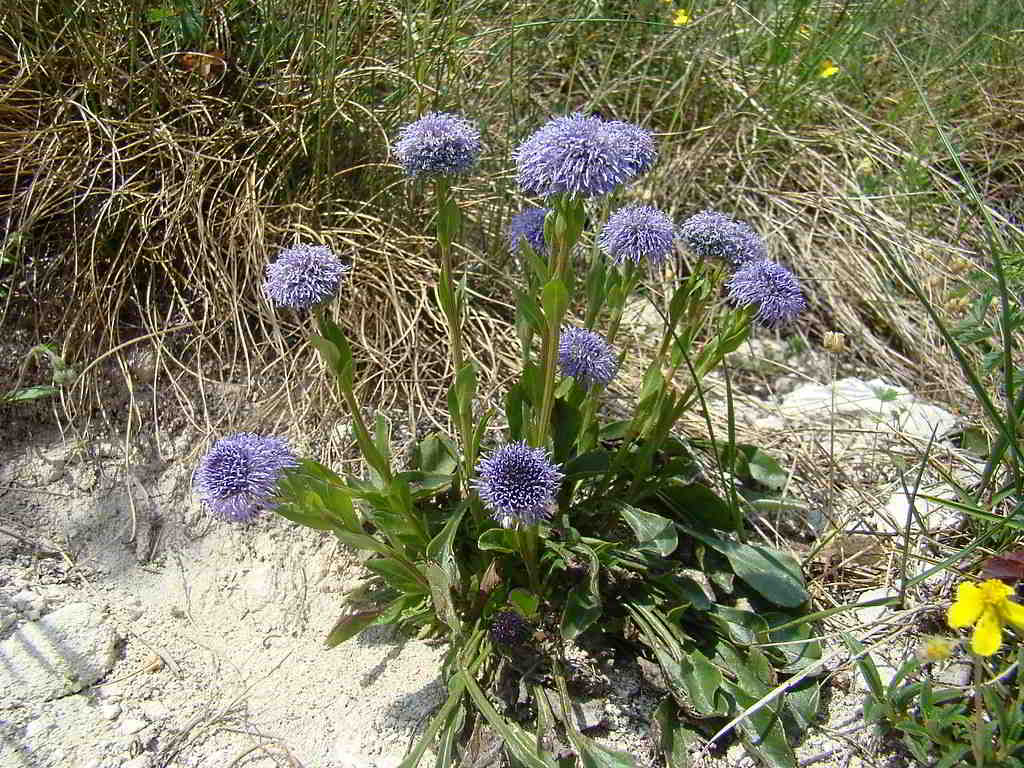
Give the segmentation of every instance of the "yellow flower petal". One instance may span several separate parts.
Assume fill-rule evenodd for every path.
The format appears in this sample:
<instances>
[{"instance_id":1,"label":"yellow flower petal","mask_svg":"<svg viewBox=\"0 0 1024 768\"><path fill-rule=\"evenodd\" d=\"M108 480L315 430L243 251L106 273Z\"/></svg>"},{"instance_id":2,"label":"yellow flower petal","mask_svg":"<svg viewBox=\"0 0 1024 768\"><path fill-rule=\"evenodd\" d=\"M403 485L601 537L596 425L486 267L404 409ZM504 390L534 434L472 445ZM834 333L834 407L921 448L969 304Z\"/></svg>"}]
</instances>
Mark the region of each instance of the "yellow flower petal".
<instances>
[{"instance_id":1,"label":"yellow flower petal","mask_svg":"<svg viewBox=\"0 0 1024 768\"><path fill-rule=\"evenodd\" d=\"M685 9L681 9L676 12L673 22L673 25L678 26L683 26L689 23L691 19L689 12Z\"/></svg>"},{"instance_id":2,"label":"yellow flower petal","mask_svg":"<svg viewBox=\"0 0 1024 768\"><path fill-rule=\"evenodd\" d=\"M973 633L971 645L973 651L977 654L983 656L989 656L997 652L1002 642L1001 626L997 612L992 608L987 608L982 614Z\"/></svg>"},{"instance_id":3,"label":"yellow flower petal","mask_svg":"<svg viewBox=\"0 0 1024 768\"><path fill-rule=\"evenodd\" d=\"M821 78L829 78L839 73L840 69L831 59L824 59L821 65L818 76Z\"/></svg>"},{"instance_id":4,"label":"yellow flower petal","mask_svg":"<svg viewBox=\"0 0 1024 768\"><path fill-rule=\"evenodd\" d=\"M997 609L1000 617L1004 623L1011 624L1019 629L1024 630L1024 606L1011 601L1007 599L1003 599L999 604Z\"/></svg>"},{"instance_id":5,"label":"yellow flower petal","mask_svg":"<svg viewBox=\"0 0 1024 768\"><path fill-rule=\"evenodd\" d=\"M981 615L984 604L981 589L976 585L970 582L963 582L958 587L956 600L949 610L947 618L949 626L953 628L961 628L974 624Z\"/></svg>"}]
</instances>

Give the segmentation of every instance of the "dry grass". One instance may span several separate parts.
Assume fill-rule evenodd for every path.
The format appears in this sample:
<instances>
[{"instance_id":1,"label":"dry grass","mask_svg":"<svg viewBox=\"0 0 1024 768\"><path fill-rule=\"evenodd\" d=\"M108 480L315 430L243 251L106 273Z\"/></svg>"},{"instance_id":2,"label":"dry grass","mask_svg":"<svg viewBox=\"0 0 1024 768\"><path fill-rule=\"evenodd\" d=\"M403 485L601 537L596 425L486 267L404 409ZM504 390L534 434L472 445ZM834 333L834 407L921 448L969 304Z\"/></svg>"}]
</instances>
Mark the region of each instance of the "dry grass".
<instances>
[{"instance_id":1,"label":"dry grass","mask_svg":"<svg viewBox=\"0 0 1024 768\"><path fill-rule=\"evenodd\" d=\"M300 239L329 243L356 263L339 308L357 349L364 402L383 408L412 408L440 422L448 368L432 286L436 268L428 199L388 165L388 138L420 108L456 108L483 120L489 153L480 177L466 180L461 198L469 222L461 256L472 287L467 337L484 373L484 390L496 396L515 365L509 261L500 255L500 223L518 204L510 200L511 148L549 114L587 105L649 125L660 134L663 160L652 176L626 194L651 198L680 218L711 205L745 218L766 235L771 251L806 280L813 307L798 331L813 345L825 329L843 330L851 340L849 364L892 378L940 402L963 404L966 391L921 308L895 280L886 258L899 258L941 305L956 278L949 269L956 254L979 259L985 247L976 212L968 212L907 75L886 47L901 28L903 45L922 67L926 93L945 109L993 212L1005 220L1021 171L1014 93L1020 74L1002 64L997 43L971 55L931 19L958 4L945 1L895 13L896 4L794 3L757 22L745 5L694 7L694 24L673 31L662 8L631 7L625 14L637 23L608 23L620 10L589 18L573 4L549 9L552 23L529 26L536 19L517 5L463 2L459 18L356 2L345 25L315 7L272 2L204 6L208 26L196 40L140 18L135 7L118 1L69 14L63 3L20 1L6 14L0 47L1 195L13 287L4 300L3 321L35 341L53 341L85 373L68 402L114 419L125 390L139 422L171 414L205 430L240 415L272 425L319 422L325 406L342 418L311 349L300 342L303 319L274 312L260 297L261 270L279 247ZM840 63L845 80L817 79L815 63L827 54ZM260 23L241 13L259 7ZM981 71L974 59L991 54Z\"/></svg>"}]
</instances>

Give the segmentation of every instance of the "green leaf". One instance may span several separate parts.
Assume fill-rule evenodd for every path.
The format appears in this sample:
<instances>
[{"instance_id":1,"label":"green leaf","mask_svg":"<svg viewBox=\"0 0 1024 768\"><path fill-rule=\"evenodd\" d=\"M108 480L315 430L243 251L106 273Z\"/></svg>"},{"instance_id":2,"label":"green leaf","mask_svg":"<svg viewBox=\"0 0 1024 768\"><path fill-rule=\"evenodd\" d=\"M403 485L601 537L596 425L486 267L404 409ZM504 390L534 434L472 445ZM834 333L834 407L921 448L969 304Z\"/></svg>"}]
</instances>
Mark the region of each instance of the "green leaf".
<instances>
[{"instance_id":1,"label":"green leaf","mask_svg":"<svg viewBox=\"0 0 1024 768\"><path fill-rule=\"evenodd\" d=\"M800 731L806 731L816 722L820 709L820 697L821 685L819 681L810 677L787 691L784 700L784 704L791 714Z\"/></svg>"},{"instance_id":2,"label":"green leaf","mask_svg":"<svg viewBox=\"0 0 1024 768\"><path fill-rule=\"evenodd\" d=\"M565 285L561 279L554 278L545 285L542 291L542 303L547 323L553 325L560 324L568 307L569 299L568 293Z\"/></svg>"},{"instance_id":3,"label":"green leaf","mask_svg":"<svg viewBox=\"0 0 1024 768\"><path fill-rule=\"evenodd\" d=\"M725 556L736 575L763 596L777 605L788 607L799 607L809 599L800 574L799 565L781 553L760 546L743 544L711 537L680 523L680 528Z\"/></svg>"},{"instance_id":4,"label":"green leaf","mask_svg":"<svg viewBox=\"0 0 1024 768\"><path fill-rule=\"evenodd\" d=\"M517 607L522 615L526 618L532 618L536 616L539 605L539 598L531 592L522 588L515 588L509 592L507 599L509 603Z\"/></svg>"},{"instance_id":5,"label":"green leaf","mask_svg":"<svg viewBox=\"0 0 1024 768\"><path fill-rule=\"evenodd\" d=\"M673 522L659 515L631 506L625 506L621 512L623 518L632 529L638 540L638 548L643 549L649 549L658 552L661 556L666 557L676 550L678 543L678 538Z\"/></svg>"},{"instance_id":6,"label":"green leaf","mask_svg":"<svg viewBox=\"0 0 1024 768\"><path fill-rule=\"evenodd\" d=\"M468 503L460 503L442 529L428 544L426 550L426 557L444 569L453 581L458 581L458 565L453 553L453 544L460 524L468 507Z\"/></svg>"},{"instance_id":7,"label":"green leaf","mask_svg":"<svg viewBox=\"0 0 1024 768\"><path fill-rule=\"evenodd\" d=\"M843 639L849 649L854 656L862 655L856 661L858 667L872 696L879 702L885 701L885 689L877 668L870 654L866 652L863 645L857 640L847 633L843 633Z\"/></svg>"},{"instance_id":8,"label":"green leaf","mask_svg":"<svg viewBox=\"0 0 1024 768\"><path fill-rule=\"evenodd\" d=\"M437 618L449 626L455 635L461 634L462 627L451 598L451 581L447 571L434 563L428 563L424 569Z\"/></svg>"},{"instance_id":9,"label":"green leaf","mask_svg":"<svg viewBox=\"0 0 1024 768\"><path fill-rule=\"evenodd\" d=\"M466 362L458 373L455 384L458 395L458 402L463 409L471 409L473 401L475 397L477 385L476 368L472 362Z\"/></svg>"},{"instance_id":10,"label":"green leaf","mask_svg":"<svg viewBox=\"0 0 1024 768\"><path fill-rule=\"evenodd\" d=\"M384 609L377 609L347 613L339 618L325 640L327 648L333 648L345 642L359 633L364 629L372 624L380 617Z\"/></svg>"},{"instance_id":11,"label":"green leaf","mask_svg":"<svg viewBox=\"0 0 1024 768\"><path fill-rule=\"evenodd\" d=\"M459 706L454 709L445 721L437 740L435 764L435 768L449 768L459 762L456 748L460 741L460 736L465 720L465 707Z\"/></svg>"},{"instance_id":12,"label":"green leaf","mask_svg":"<svg viewBox=\"0 0 1024 768\"><path fill-rule=\"evenodd\" d=\"M715 665L702 653L698 650L694 649L680 660L678 670L678 677L682 682L689 696L690 702L697 711L705 715L721 714L721 708L716 702L716 695L723 682L722 674Z\"/></svg>"},{"instance_id":13,"label":"green leaf","mask_svg":"<svg viewBox=\"0 0 1024 768\"><path fill-rule=\"evenodd\" d=\"M788 474L772 456L756 448L749 458L748 467L751 477L758 482L767 487L777 491L782 491L788 481Z\"/></svg>"},{"instance_id":14,"label":"green leaf","mask_svg":"<svg viewBox=\"0 0 1024 768\"><path fill-rule=\"evenodd\" d=\"M461 224L461 214L457 203L452 197L446 197L440 205L437 221L437 239L447 247L451 245L458 236Z\"/></svg>"},{"instance_id":15,"label":"green leaf","mask_svg":"<svg viewBox=\"0 0 1024 768\"><path fill-rule=\"evenodd\" d=\"M525 406L524 388L521 384L517 383L510 386L505 396L505 411L509 432L509 441L515 441L522 439L525 416L524 410Z\"/></svg>"},{"instance_id":16,"label":"green leaf","mask_svg":"<svg viewBox=\"0 0 1024 768\"><path fill-rule=\"evenodd\" d=\"M607 748L581 734L573 728L569 731L571 739L578 752L583 768L637 768L637 764L628 754Z\"/></svg>"},{"instance_id":17,"label":"green leaf","mask_svg":"<svg viewBox=\"0 0 1024 768\"><path fill-rule=\"evenodd\" d=\"M715 605L712 610L711 617L729 639L740 645L751 645L758 642L762 639L768 628L767 622L757 614L752 612L721 605Z\"/></svg>"},{"instance_id":18,"label":"green leaf","mask_svg":"<svg viewBox=\"0 0 1024 768\"><path fill-rule=\"evenodd\" d=\"M520 292L517 309L520 316L522 316L532 329L541 334L546 326L545 319L534 295L526 292Z\"/></svg>"},{"instance_id":19,"label":"green leaf","mask_svg":"<svg viewBox=\"0 0 1024 768\"><path fill-rule=\"evenodd\" d=\"M529 733L515 723L507 721L497 712L487 697L481 690L459 657L458 661L460 678L480 712L491 726L500 734L512 756L526 768L556 768L556 763L548 752L541 752L535 748L535 744Z\"/></svg>"},{"instance_id":20,"label":"green leaf","mask_svg":"<svg viewBox=\"0 0 1024 768\"><path fill-rule=\"evenodd\" d=\"M59 392L58 388L47 385L39 385L11 390L0 396L0 402L25 402L52 396Z\"/></svg>"},{"instance_id":21,"label":"green leaf","mask_svg":"<svg viewBox=\"0 0 1024 768\"><path fill-rule=\"evenodd\" d=\"M701 483L679 484L674 483L663 487L658 492L658 497L679 517L690 520L703 528L726 530L736 530L736 520L730 506L709 488Z\"/></svg>"},{"instance_id":22,"label":"green leaf","mask_svg":"<svg viewBox=\"0 0 1024 768\"><path fill-rule=\"evenodd\" d=\"M690 768L689 749L697 740L696 735L686 727L676 710L676 706L670 697L665 697L660 703L654 713L654 717L659 727L660 735L659 746L665 758L667 768Z\"/></svg>"},{"instance_id":23,"label":"green leaf","mask_svg":"<svg viewBox=\"0 0 1024 768\"><path fill-rule=\"evenodd\" d=\"M562 467L566 481L592 476L600 476L605 474L609 471L611 464L611 456L605 449L596 449L567 460Z\"/></svg>"},{"instance_id":24,"label":"green leaf","mask_svg":"<svg viewBox=\"0 0 1024 768\"><path fill-rule=\"evenodd\" d=\"M447 437L437 432L424 438L417 446L415 460L417 469L429 474L453 475L457 467L457 461L455 457L455 447Z\"/></svg>"},{"instance_id":25,"label":"green leaf","mask_svg":"<svg viewBox=\"0 0 1024 768\"><path fill-rule=\"evenodd\" d=\"M572 640L594 623L603 613L598 581L600 562L596 552L588 545L578 541L574 548L578 554L585 556L588 560L588 575L571 589L567 597L563 612L561 624L561 635L566 640Z\"/></svg>"},{"instance_id":26,"label":"green leaf","mask_svg":"<svg viewBox=\"0 0 1024 768\"><path fill-rule=\"evenodd\" d=\"M573 640L593 624L603 614L600 597L591 592L584 582L575 586L570 590L565 603L561 623L561 635L566 640Z\"/></svg>"},{"instance_id":27,"label":"green leaf","mask_svg":"<svg viewBox=\"0 0 1024 768\"><path fill-rule=\"evenodd\" d=\"M777 702L773 702L742 718L738 724L740 738L747 752L772 768L796 768L797 764L793 751L786 739L784 730L776 712ZM741 709L747 709L756 703L758 699L753 697L738 686L726 682L725 686Z\"/></svg>"},{"instance_id":28,"label":"green leaf","mask_svg":"<svg viewBox=\"0 0 1024 768\"><path fill-rule=\"evenodd\" d=\"M509 553L517 553L519 549L515 531L499 527L495 527L485 531L479 536L477 544L479 549L486 551L497 551Z\"/></svg>"},{"instance_id":29,"label":"green leaf","mask_svg":"<svg viewBox=\"0 0 1024 768\"><path fill-rule=\"evenodd\" d=\"M178 11L169 7L155 7L147 9L146 14L146 20L151 23L159 23L174 18L178 15Z\"/></svg>"},{"instance_id":30,"label":"green leaf","mask_svg":"<svg viewBox=\"0 0 1024 768\"><path fill-rule=\"evenodd\" d=\"M386 556L393 554L392 549L386 544L368 535L355 533L345 530L341 530L335 529L334 532L338 539L344 543L354 548L377 552Z\"/></svg>"},{"instance_id":31,"label":"green leaf","mask_svg":"<svg viewBox=\"0 0 1024 768\"><path fill-rule=\"evenodd\" d=\"M429 590L426 579L423 574L399 560L393 558L383 557L368 560L365 564L366 568L382 576L393 587L406 594L428 594Z\"/></svg>"},{"instance_id":32,"label":"green leaf","mask_svg":"<svg viewBox=\"0 0 1024 768\"><path fill-rule=\"evenodd\" d=\"M576 442L582 421L582 413L574 404L558 398L554 403L552 415L553 445L552 458L557 463L563 463L570 457L571 451Z\"/></svg>"}]
</instances>

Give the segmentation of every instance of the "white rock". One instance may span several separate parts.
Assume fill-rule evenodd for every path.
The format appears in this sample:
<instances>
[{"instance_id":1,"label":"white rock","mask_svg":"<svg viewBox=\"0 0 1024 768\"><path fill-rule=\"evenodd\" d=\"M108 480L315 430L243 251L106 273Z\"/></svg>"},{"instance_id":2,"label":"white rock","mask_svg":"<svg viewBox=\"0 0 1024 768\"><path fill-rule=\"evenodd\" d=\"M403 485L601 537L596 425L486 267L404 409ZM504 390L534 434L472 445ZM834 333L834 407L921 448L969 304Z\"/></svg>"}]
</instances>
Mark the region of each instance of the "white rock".
<instances>
[{"instance_id":1,"label":"white rock","mask_svg":"<svg viewBox=\"0 0 1024 768\"><path fill-rule=\"evenodd\" d=\"M923 526L925 531L932 532L952 530L959 527L963 518L962 513L947 506L920 498L924 495L955 500L957 495L954 489L948 486L942 485L919 489L914 505L916 512L910 522L910 534L921 532ZM902 534L907 528L908 520L911 516L909 498L905 492L897 491L890 496L883 510L875 512L874 523L877 530Z\"/></svg>"},{"instance_id":2,"label":"white rock","mask_svg":"<svg viewBox=\"0 0 1024 768\"><path fill-rule=\"evenodd\" d=\"M148 724L146 721L139 718L126 718L121 722L119 731L124 735L132 735L137 733L146 728Z\"/></svg>"},{"instance_id":3,"label":"white rock","mask_svg":"<svg viewBox=\"0 0 1024 768\"><path fill-rule=\"evenodd\" d=\"M141 703L140 707L144 715L151 721L157 721L162 720L170 716L170 711L165 705L158 701L146 701Z\"/></svg>"},{"instance_id":4,"label":"white rock","mask_svg":"<svg viewBox=\"0 0 1024 768\"><path fill-rule=\"evenodd\" d=\"M867 382L854 378L845 378L828 385L809 383L799 386L784 398L780 408L783 414L790 417L800 417L819 418L823 412L850 416L867 417L884 420L911 396L905 388L889 385L880 379Z\"/></svg>"},{"instance_id":5,"label":"white rock","mask_svg":"<svg viewBox=\"0 0 1024 768\"><path fill-rule=\"evenodd\" d=\"M45 613L46 605L46 601L44 597L34 592L27 589L22 589L11 598L11 603L22 613L24 617L32 621L38 620Z\"/></svg>"},{"instance_id":6,"label":"white rock","mask_svg":"<svg viewBox=\"0 0 1024 768\"><path fill-rule=\"evenodd\" d=\"M104 704L99 707L100 714L104 719L112 721L116 719L120 714L122 710L120 704L114 702L112 703Z\"/></svg>"},{"instance_id":7,"label":"white rock","mask_svg":"<svg viewBox=\"0 0 1024 768\"><path fill-rule=\"evenodd\" d=\"M87 603L74 603L61 608L38 621L26 623L0 645L0 655L6 662L0 666L0 704L49 700L77 692L100 679L109 672L115 662L117 635L105 621L102 612Z\"/></svg>"},{"instance_id":8,"label":"white rock","mask_svg":"<svg viewBox=\"0 0 1024 768\"><path fill-rule=\"evenodd\" d=\"M923 440L929 440L934 432L936 440L939 440L956 426L958 418L938 406L921 402L914 402L901 417L898 429L905 434Z\"/></svg>"},{"instance_id":9,"label":"white rock","mask_svg":"<svg viewBox=\"0 0 1024 768\"><path fill-rule=\"evenodd\" d=\"M885 618L891 618L893 614L893 607L877 605L859 608L854 611L854 615L858 624L862 626L875 623ZM857 602L861 603L893 597L896 597L898 593L894 589L884 587L865 591L858 596Z\"/></svg>"},{"instance_id":10,"label":"white rock","mask_svg":"<svg viewBox=\"0 0 1024 768\"><path fill-rule=\"evenodd\" d=\"M24 735L27 740L34 740L55 727L55 723L49 720L37 719L27 724Z\"/></svg>"},{"instance_id":11,"label":"white rock","mask_svg":"<svg viewBox=\"0 0 1024 768\"><path fill-rule=\"evenodd\" d=\"M145 753L122 763L120 768L148 768L151 764L151 757Z\"/></svg>"}]
</instances>

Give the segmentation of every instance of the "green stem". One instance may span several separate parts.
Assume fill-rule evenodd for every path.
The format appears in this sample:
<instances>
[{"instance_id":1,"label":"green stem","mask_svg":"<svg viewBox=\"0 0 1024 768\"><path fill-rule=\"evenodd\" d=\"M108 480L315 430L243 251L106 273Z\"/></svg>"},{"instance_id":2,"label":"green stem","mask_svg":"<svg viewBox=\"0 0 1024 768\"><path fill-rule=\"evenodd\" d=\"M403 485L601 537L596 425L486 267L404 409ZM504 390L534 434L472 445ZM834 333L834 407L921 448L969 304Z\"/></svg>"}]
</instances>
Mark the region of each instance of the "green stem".
<instances>
[{"instance_id":1,"label":"green stem","mask_svg":"<svg viewBox=\"0 0 1024 768\"><path fill-rule=\"evenodd\" d=\"M462 335L463 296L454 276L453 239L460 226L460 213L452 198L450 182L446 179L440 179L437 183L437 202L438 206L437 237L441 254L441 270L438 290L440 303L448 325L450 346L455 382L466 364ZM472 402L464 403L459 399L458 412L451 414L461 441L462 464L461 468L463 493L467 495L471 493L469 485L475 461L473 453Z\"/></svg>"},{"instance_id":2,"label":"green stem","mask_svg":"<svg viewBox=\"0 0 1024 768\"><path fill-rule=\"evenodd\" d=\"M552 267L550 271L552 281L560 281L565 284L568 273L569 255L582 230L583 214L582 201L561 198L555 203L556 217L551 253ZM549 315L545 307L546 328L542 348L543 374L544 385L541 408L535 426L534 446L543 447L547 441L554 398L558 343L565 309L556 315ZM566 291L570 290L571 286L565 285Z\"/></svg>"},{"instance_id":3,"label":"green stem","mask_svg":"<svg viewBox=\"0 0 1024 768\"><path fill-rule=\"evenodd\" d=\"M606 340L609 345L613 343L619 329L624 310L629 298L639 279L639 266L631 262L626 265L624 283L618 303L612 309L608 332L607 333Z\"/></svg>"},{"instance_id":4,"label":"green stem","mask_svg":"<svg viewBox=\"0 0 1024 768\"><path fill-rule=\"evenodd\" d=\"M981 744L983 728L983 702L981 693L982 679L982 661L976 654L972 654L974 666L974 730L972 737L972 749L976 766L983 768L983 749Z\"/></svg>"},{"instance_id":5,"label":"green stem","mask_svg":"<svg viewBox=\"0 0 1024 768\"><path fill-rule=\"evenodd\" d=\"M521 553L527 572L531 592L539 597L542 593L539 571L539 551L540 547L539 526L534 524L517 528L517 537Z\"/></svg>"}]
</instances>

